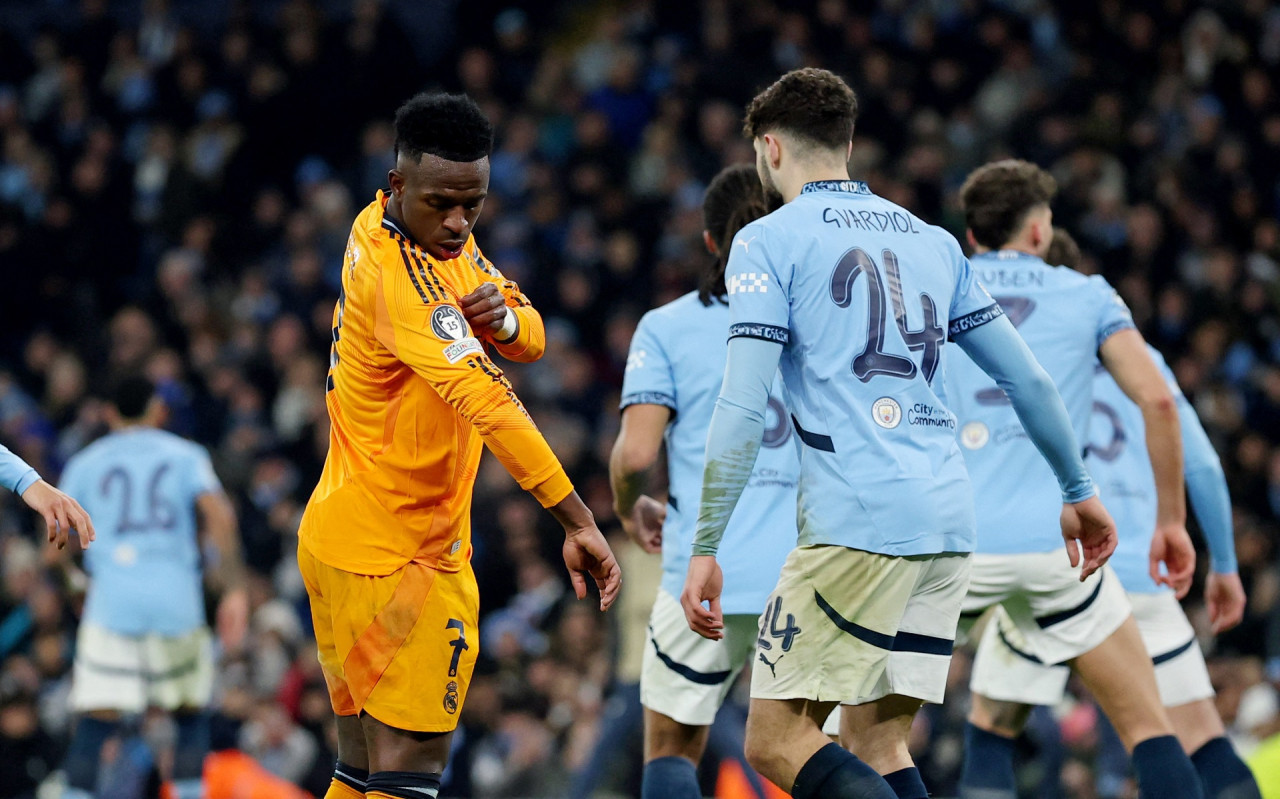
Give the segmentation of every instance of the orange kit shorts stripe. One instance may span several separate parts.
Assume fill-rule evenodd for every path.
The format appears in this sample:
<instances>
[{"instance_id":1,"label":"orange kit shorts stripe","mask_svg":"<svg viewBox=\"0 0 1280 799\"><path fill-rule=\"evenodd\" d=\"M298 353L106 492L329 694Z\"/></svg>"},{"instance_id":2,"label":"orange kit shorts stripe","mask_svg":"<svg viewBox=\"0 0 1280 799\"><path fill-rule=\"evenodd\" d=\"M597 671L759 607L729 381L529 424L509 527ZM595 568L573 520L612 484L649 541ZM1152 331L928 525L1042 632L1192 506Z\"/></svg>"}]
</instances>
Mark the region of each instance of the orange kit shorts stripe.
<instances>
[{"instance_id":1,"label":"orange kit shorts stripe","mask_svg":"<svg viewBox=\"0 0 1280 799\"><path fill-rule=\"evenodd\" d=\"M299 546L298 559L310 601L319 659L337 715L354 715L363 711L391 727L420 732L447 732L456 728L478 652L478 588L469 562L457 573L440 572L412 562L386 576L359 575L329 566L313 556L304 544Z\"/></svg>"}]
</instances>

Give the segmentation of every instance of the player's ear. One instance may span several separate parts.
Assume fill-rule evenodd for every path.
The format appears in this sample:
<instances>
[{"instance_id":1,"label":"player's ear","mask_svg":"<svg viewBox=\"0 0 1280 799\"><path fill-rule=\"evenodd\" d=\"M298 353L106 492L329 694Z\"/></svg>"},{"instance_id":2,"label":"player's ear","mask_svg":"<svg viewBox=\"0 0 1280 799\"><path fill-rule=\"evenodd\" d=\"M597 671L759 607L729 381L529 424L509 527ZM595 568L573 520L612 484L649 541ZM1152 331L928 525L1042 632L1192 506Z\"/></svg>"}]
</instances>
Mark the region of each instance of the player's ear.
<instances>
[{"instance_id":1,"label":"player's ear","mask_svg":"<svg viewBox=\"0 0 1280 799\"><path fill-rule=\"evenodd\" d=\"M766 156L768 165L774 169L778 169L780 165L782 153L782 148L780 140L775 136L771 134L765 134L764 137L766 149Z\"/></svg>"},{"instance_id":2,"label":"player's ear","mask_svg":"<svg viewBox=\"0 0 1280 799\"><path fill-rule=\"evenodd\" d=\"M398 168L394 168L388 171L388 184L391 189L393 194L399 199L403 193L405 180L403 175Z\"/></svg>"},{"instance_id":3,"label":"player's ear","mask_svg":"<svg viewBox=\"0 0 1280 799\"><path fill-rule=\"evenodd\" d=\"M976 252L979 246L972 229L966 227L966 240L972 252Z\"/></svg>"},{"instance_id":4,"label":"player's ear","mask_svg":"<svg viewBox=\"0 0 1280 799\"><path fill-rule=\"evenodd\" d=\"M702 234L705 247L710 255L715 256L719 254L719 249L714 239L709 231L704 229Z\"/></svg>"}]
</instances>

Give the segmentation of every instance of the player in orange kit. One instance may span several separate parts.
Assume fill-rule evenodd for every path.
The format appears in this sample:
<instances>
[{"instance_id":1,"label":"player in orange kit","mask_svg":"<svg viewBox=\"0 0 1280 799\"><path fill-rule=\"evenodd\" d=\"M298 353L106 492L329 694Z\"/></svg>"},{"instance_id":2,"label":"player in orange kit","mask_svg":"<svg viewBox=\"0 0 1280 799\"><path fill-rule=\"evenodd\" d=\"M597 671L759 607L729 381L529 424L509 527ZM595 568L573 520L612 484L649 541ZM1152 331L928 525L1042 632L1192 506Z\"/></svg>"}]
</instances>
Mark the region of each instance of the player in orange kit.
<instances>
[{"instance_id":1,"label":"player in orange kit","mask_svg":"<svg viewBox=\"0 0 1280 799\"><path fill-rule=\"evenodd\" d=\"M471 233L487 192L493 128L475 103L463 95L421 94L396 111L396 162L386 190L358 215L351 230L334 321L327 399L332 428L326 464L300 525L299 563L310 598L319 656L338 720L339 759L327 797L436 797L477 654L478 590L471 567L470 504L483 443L517 479L566 529L563 556L578 598L585 598L589 574L599 587L601 611L612 605L621 583L618 565L588 510L486 347L520 362L539 358L546 342L542 320L518 289L484 258Z\"/></svg>"}]
</instances>

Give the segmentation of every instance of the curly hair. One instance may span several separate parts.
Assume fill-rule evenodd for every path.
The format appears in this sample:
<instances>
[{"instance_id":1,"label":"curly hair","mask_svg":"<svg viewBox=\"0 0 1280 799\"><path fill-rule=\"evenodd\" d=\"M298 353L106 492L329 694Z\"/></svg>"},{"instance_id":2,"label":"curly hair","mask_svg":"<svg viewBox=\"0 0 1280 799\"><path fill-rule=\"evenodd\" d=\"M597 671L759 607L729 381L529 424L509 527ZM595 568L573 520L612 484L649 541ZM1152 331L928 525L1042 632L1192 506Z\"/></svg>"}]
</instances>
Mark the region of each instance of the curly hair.
<instances>
[{"instance_id":1,"label":"curly hair","mask_svg":"<svg viewBox=\"0 0 1280 799\"><path fill-rule=\"evenodd\" d=\"M788 72L756 96L747 107L744 122L744 133L750 140L774 131L782 131L807 143L830 149L845 147L851 141L858 110L856 94L844 80L830 71L816 68L803 68Z\"/></svg>"},{"instance_id":2,"label":"curly hair","mask_svg":"<svg viewBox=\"0 0 1280 799\"><path fill-rule=\"evenodd\" d=\"M723 302L727 294L725 283L725 271L734 236L741 228L769 212L763 188L753 165L740 164L727 167L715 176L705 192L703 203L704 229L709 232L717 248L716 263L699 280L698 296L704 306L710 306L714 299Z\"/></svg>"},{"instance_id":3,"label":"curly hair","mask_svg":"<svg viewBox=\"0 0 1280 799\"><path fill-rule=\"evenodd\" d=\"M1077 269L1082 257L1081 249L1073 237L1065 229L1055 226L1049 248L1044 260L1051 265L1060 265L1073 269Z\"/></svg>"},{"instance_id":4,"label":"curly hair","mask_svg":"<svg viewBox=\"0 0 1280 799\"><path fill-rule=\"evenodd\" d=\"M491 155L494 139L494 128L478 105L465 94L436 93L419 93L401 105L395 115L395 151L397 156L404 155L416 161L424 154L430 154L449 161L469 163Z\"/></svg>"},{"instance_id":5,"label":"curly hair","mask_svg":"<svg viewBox=\"0 0 1280 799\"><path fill-rule=\"evenodd\" d=\"M1032 163L1016 159L1007 159L983 165L970 174L961 187L960 198L965 215L966 224L979 244L990 249L997 249L1006 245L1022 225L1032 210L1049 204L1057 190L1056 181L1049 173Z\"/></svg>"}]
</instances>

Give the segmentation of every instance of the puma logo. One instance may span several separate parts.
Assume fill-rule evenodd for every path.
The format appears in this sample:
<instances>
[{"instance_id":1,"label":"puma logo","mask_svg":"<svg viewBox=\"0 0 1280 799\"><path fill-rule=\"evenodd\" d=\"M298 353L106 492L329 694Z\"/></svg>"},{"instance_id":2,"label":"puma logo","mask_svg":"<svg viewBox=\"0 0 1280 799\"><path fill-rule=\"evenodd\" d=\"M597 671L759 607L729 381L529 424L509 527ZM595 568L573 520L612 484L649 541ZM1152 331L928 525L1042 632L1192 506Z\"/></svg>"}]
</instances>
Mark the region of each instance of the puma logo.
<instances>
[{"instance_id":1,"label":"puma logo","mask_svg":"<svg viewBox=\"0 0 1280 799\"><path fill-rule=\"evenodd\" d=\"M775 661L769 661L763 653L758 653L759 660L770 668L772 676L776 679L776 665L784 655L780 655Z\"/></svg>"},{"instance_id":2,"label":"puma logo","mask_svg":"<svg viewBox=\"0 0 1280 799\"><path fill-rule=\"evenodd\" d=\"M743 240L739 240L735 242L744 246L744 250L749 254L749 246L750 242L755 240L758 237L754 236L749 239Z\"/></svg>"}]
</instances>

